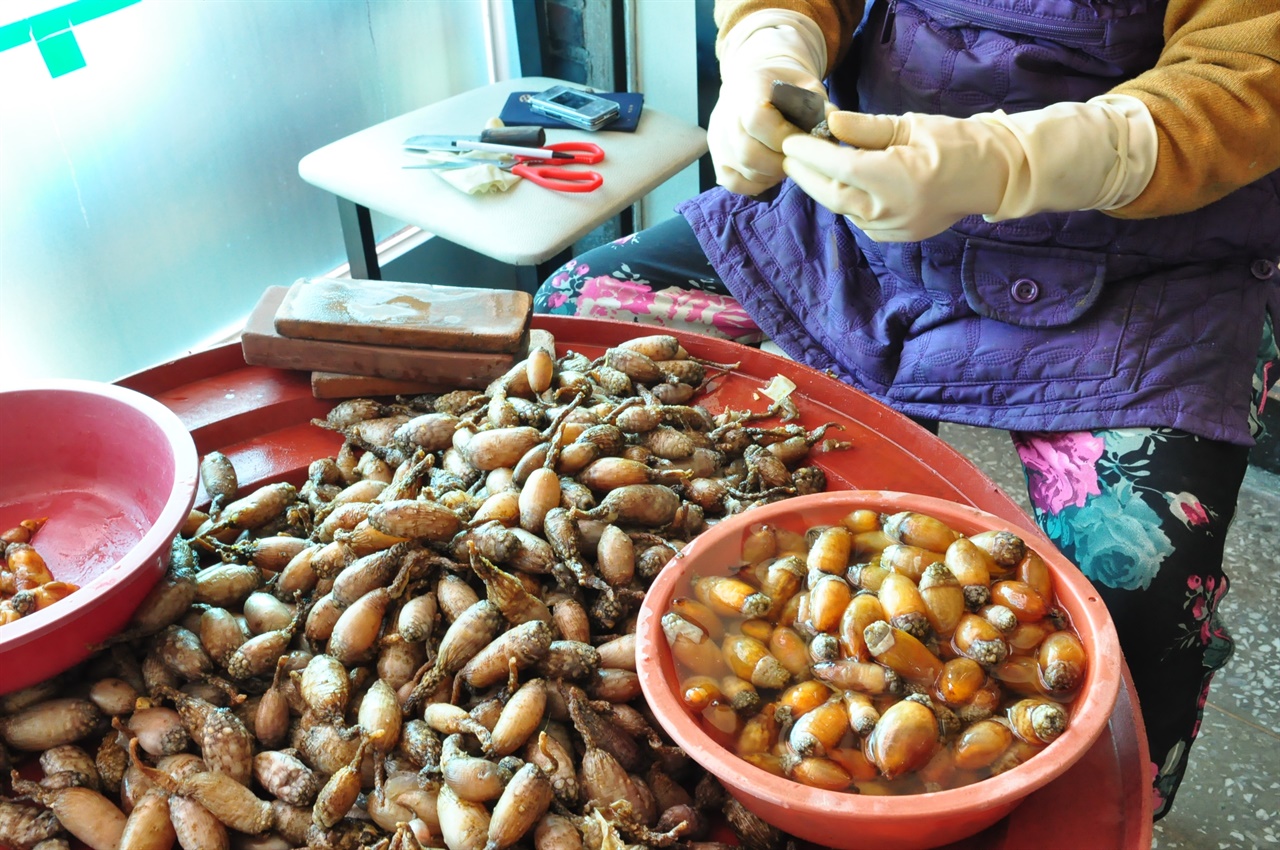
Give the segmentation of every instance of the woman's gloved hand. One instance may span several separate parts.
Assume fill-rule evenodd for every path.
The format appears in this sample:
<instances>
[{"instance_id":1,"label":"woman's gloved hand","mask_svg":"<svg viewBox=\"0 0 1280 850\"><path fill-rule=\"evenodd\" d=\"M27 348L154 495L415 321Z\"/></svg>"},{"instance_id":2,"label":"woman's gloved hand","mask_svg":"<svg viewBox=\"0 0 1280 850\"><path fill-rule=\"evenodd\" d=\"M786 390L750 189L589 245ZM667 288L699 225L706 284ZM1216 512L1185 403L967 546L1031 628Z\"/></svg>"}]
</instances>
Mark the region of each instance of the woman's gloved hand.
<instances>
[{"instance_id":1,"label":"woman's gloved hand","mask_svg":"<svg viewBox=\"0 0 1280 850\"><path fill-rule=\"evenodd\" d=\"M1124 95L1105 95L1083 103L1065 103L1009 116L1000 110L963 119L913 113L898 116L837 112L827 115L831 133L848 147L794 134L783 143L785 172L811 197L834 212L843 214L876 241L916 241L938 234L968 215L980 214L994 222L1045 212L1119 208L1135 199L1147 185L1155 165L1157 144L1154 123L1143 101Z\"/></svg>"},{"instance_id":2,"label":"woman's gloved hand","mask_svg":"<svg viewBox=\"0 0 1280 850\"><path fill-rule=\"evenodd\" d=\"M774 80L782 80L826 95L820 79L826 67L826 44L815 22L798 13L771 9L746 16L725 35L719 47L722 82L719 98L709 119L707 140L719 184L731 191L754 196L784 180L782 139L799 131L769 104Z\"/></svg>"}]
</instances>

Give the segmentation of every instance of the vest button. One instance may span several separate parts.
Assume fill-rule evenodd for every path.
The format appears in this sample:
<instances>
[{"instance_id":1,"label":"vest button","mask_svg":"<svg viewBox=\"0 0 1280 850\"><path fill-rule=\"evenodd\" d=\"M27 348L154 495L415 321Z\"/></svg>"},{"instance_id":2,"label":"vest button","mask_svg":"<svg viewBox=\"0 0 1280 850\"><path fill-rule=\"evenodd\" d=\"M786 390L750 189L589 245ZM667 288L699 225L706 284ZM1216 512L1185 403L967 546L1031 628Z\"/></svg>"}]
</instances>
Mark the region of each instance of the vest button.
<instances>
[{"instance_id":1,"label":"vest button","mask_svg":"<svg viewBox=\"0 0 1280 850\"><path fill-rule=\"evenodd\" d=\"M1272 278L1276 271L1276 265L1271 260L1263 259L1257 259L1251 265L1251 272L1256 279L1264 280Z\"/></svg>"},{"instance_id":2,"label":"vest button","mask_svg":"<svg viewBox=\"0 0 1280 850\"><path fill-rule=\"evenodd\" d=\"M1020 278L1013 283L1010 290L1012 298L1017 302L1023 304L1030 304L1037 300L1039 296L1039 284L1033 280L1026 278Z\"/></svg>"}]
</instances>

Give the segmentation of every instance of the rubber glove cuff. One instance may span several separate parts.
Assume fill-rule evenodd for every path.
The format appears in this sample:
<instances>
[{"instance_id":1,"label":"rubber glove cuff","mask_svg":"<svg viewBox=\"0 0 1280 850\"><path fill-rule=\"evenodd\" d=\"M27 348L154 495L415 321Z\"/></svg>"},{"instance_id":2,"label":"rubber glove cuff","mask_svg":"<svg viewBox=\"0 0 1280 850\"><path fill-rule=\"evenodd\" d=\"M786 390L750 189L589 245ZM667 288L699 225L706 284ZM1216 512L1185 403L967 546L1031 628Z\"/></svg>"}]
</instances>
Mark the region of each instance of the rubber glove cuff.
<instances>
[{"instance_id":1,"label":"rubber glove cuff","mask_svg":"<svg viewBox=\"0 0 1280 850\"><path fill-rule=\"evenodd\" d=\"M1009 177L999 208L983 218L992 222L1018 218L1041 212L1116 209L1134 201L1146 187L1154 171L1158 148L1155 124L1146 105L1137 98L1125 95L1104 95L1082 103L1062 103L1010 116L1001 111L973 116L978 120L1007 131L1012 137L1006 145Z\"/></svg>"},{"instance_id":2,"label":"rubber glove cuff","mask_svg":"<svg viewBox=\"0 0 1280 850\"><path fill-rule=\"evenodd\" d=\"M732 74L764 67L787 67L804 72L818 80L823 78L828 59L825 38L815 21L799 13L787 10L774 9L755 12L746 16L720 37L717 46L722 79Z\"/></svg>"}]
</instances>

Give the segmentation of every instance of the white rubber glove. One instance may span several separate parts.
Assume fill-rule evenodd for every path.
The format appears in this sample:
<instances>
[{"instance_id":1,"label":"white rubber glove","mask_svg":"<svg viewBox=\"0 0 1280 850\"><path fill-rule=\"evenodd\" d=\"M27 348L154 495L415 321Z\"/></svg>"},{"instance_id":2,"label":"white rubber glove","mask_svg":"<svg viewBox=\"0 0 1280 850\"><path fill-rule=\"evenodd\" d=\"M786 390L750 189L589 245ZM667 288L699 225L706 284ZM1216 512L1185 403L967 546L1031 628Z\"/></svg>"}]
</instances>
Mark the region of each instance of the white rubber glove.
<instances>
[{"instance_id":1,"label":"white rubber glove","mask_svg":"<svg viewBox=\"0 0 1280 850\"><path fill-rule=\"evenodd\" d=\"M707 140L719 184L738 194L755 195L784 180L781 151L783 138L800 131L769 104L773 80L782 80L826 95L821 80L828 59L824 37L815 22L799 13L783 10L767 10L748 14L725 35L719 47L722 82L719 98L709 119Z\"/></svg>"},{"instance_id":2,"label":"white rubber glove","mask_svg":"<svg viewBox=\"0 0 1280 850\"><path fill-rule=\"evenodd\" d=\"M815 200L849 219L876 241L915 241L939 234L967 215L981 214L989 221L1000 221L1045 212L1119 208L1135 199L1147 185L1156 164L1157 142L1154 121L1142 100L1126 95L1105 95L1083 103L1063 103L1010 116L999 110L962 119L914 113L897 116L834 112L827 117L833 135L852 147L838 145L805 135L790 136L783 144L785 172Z\"/></svg>"}]
</instances>

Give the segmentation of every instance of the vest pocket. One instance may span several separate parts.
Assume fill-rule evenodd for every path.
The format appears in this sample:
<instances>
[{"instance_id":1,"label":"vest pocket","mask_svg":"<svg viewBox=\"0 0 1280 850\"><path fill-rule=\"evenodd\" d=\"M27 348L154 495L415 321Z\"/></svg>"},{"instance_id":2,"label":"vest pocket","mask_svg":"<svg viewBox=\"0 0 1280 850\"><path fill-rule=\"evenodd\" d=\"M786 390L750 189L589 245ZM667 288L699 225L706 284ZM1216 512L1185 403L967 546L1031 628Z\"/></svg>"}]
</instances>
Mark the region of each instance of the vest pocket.
<instances>
[{"instance_id":1,"label":"vest pocket","mask_svg":"<svg viewBox=\"0 0 1280 850\"><path fill-rule=\"evenodd\" d=\"M1060 327L1077 321L1096 303L1103 287L1108 255L1097 252L1051 247L1013 245L972 238L965 240L962 258L961 278L965 299L971 309L980 316L1022 327Z\"/></svg>"}]
</instances>

